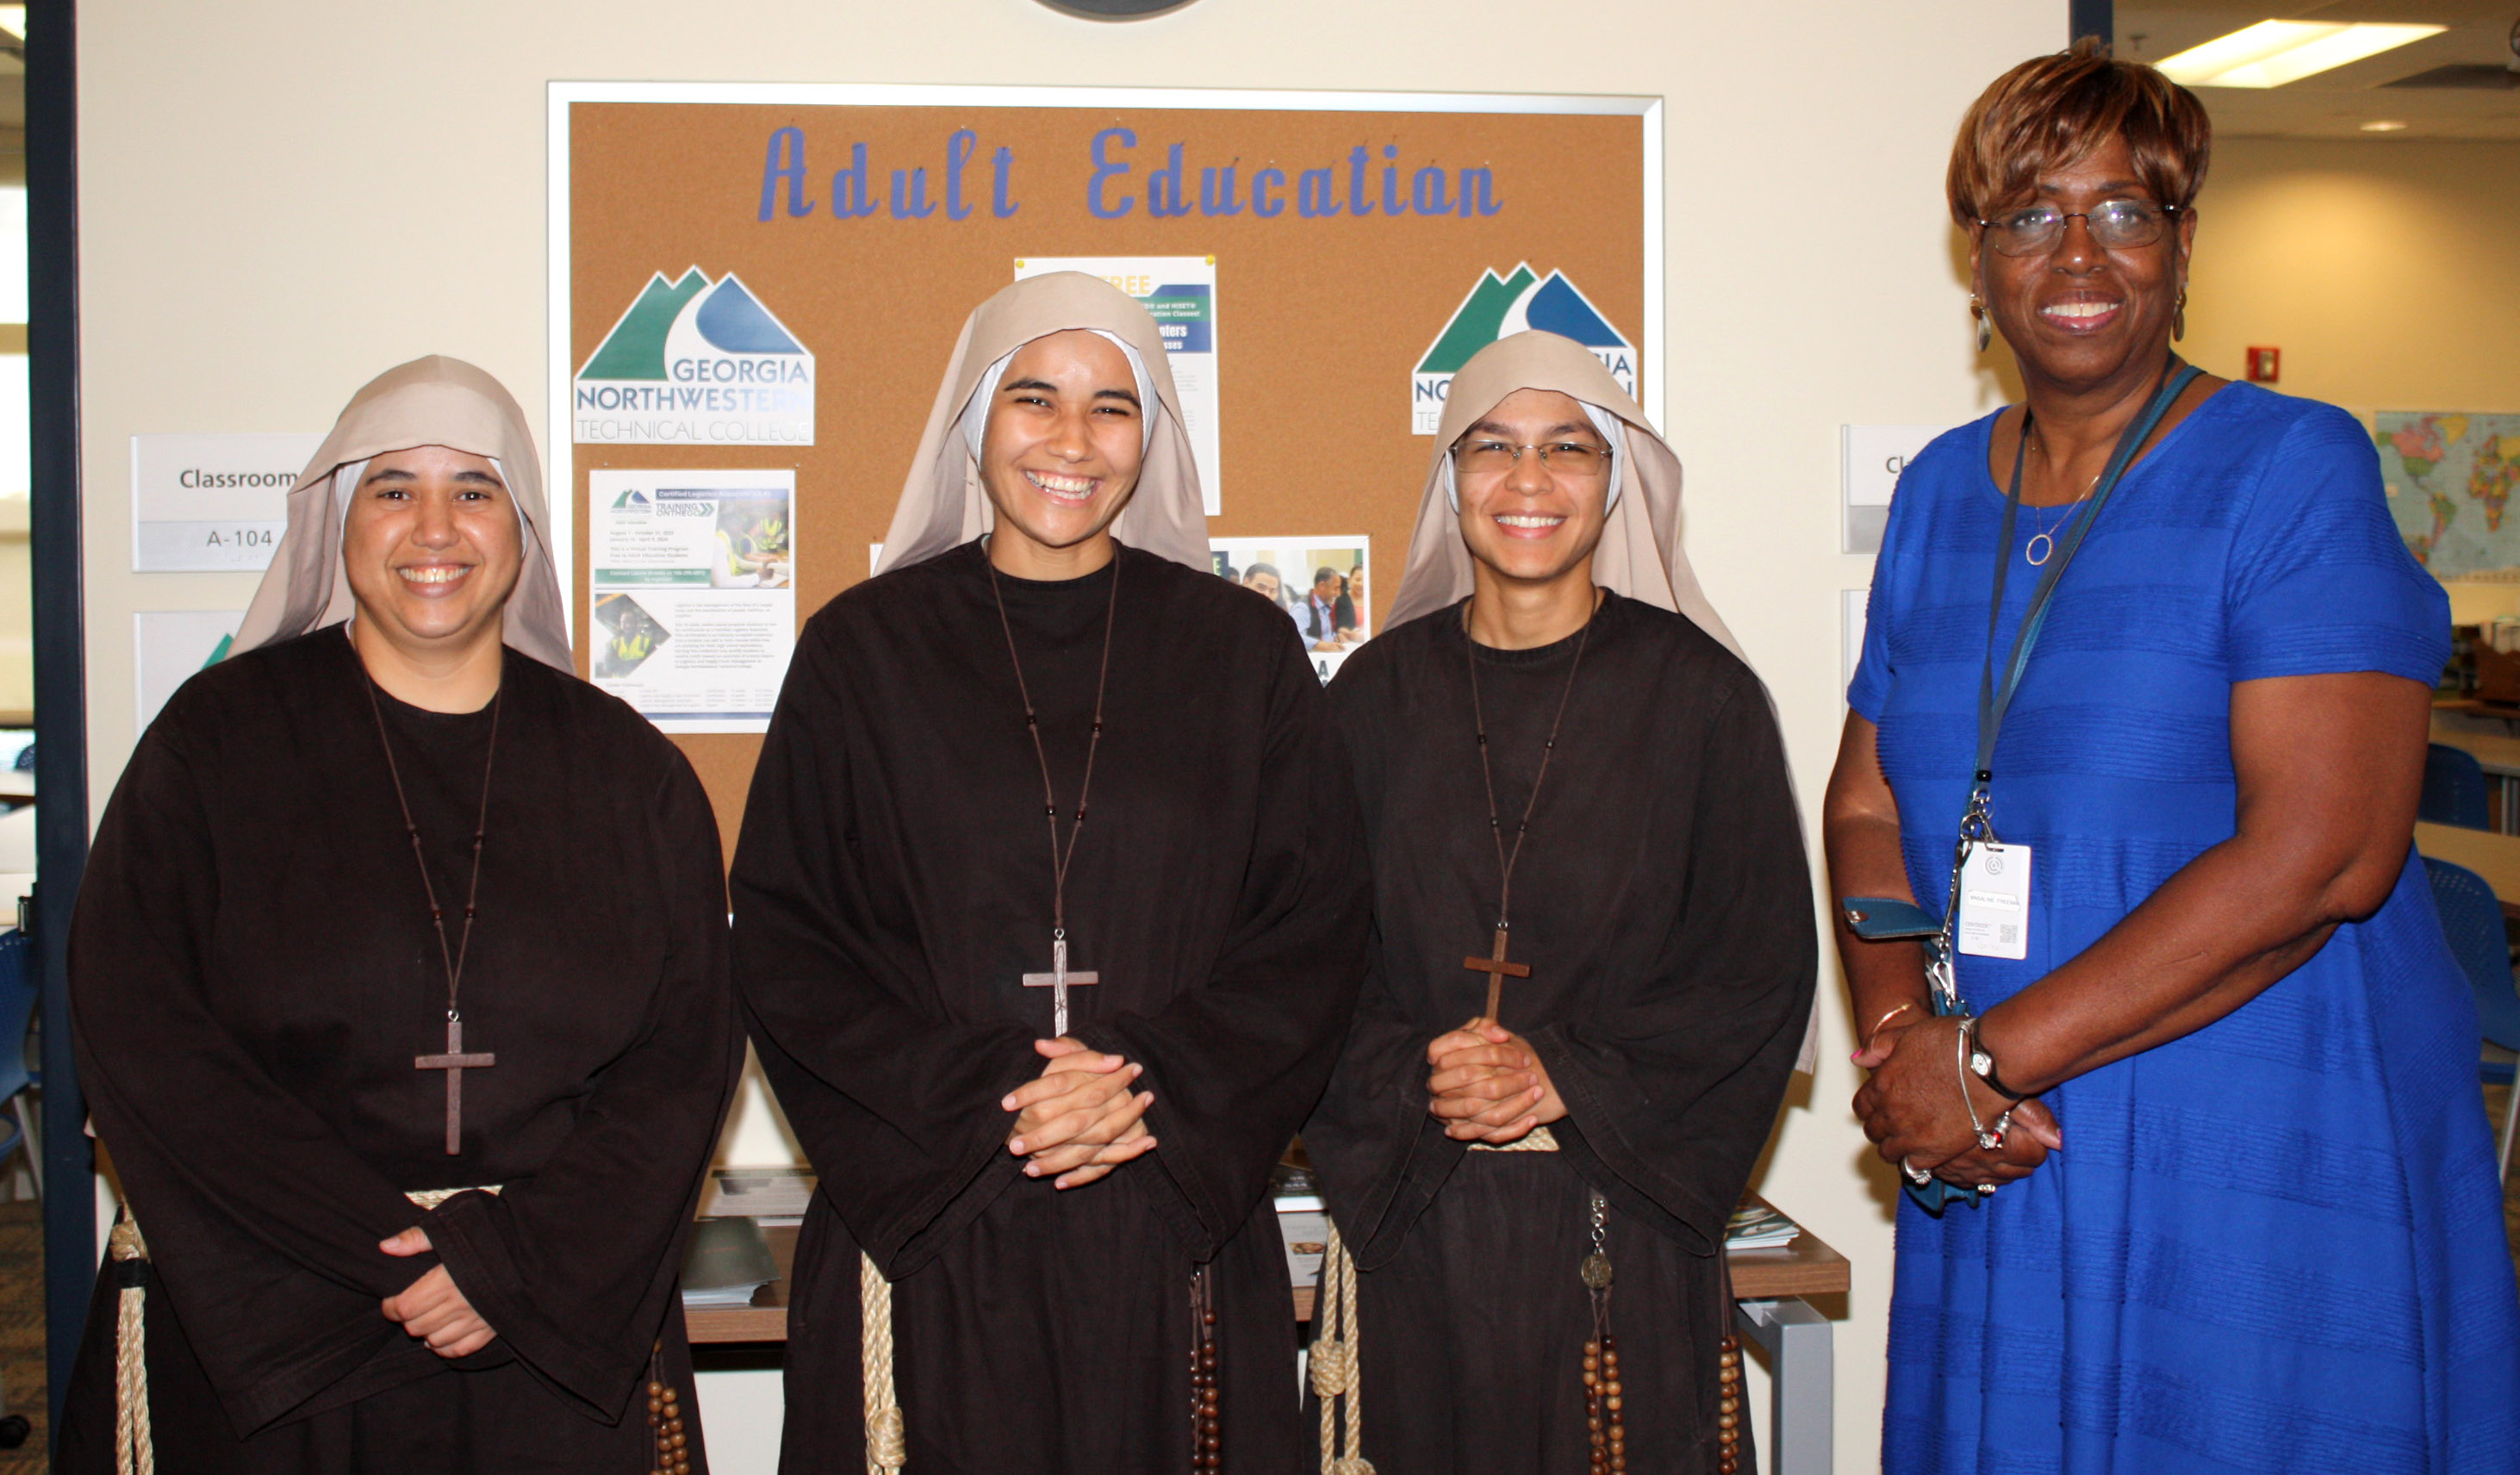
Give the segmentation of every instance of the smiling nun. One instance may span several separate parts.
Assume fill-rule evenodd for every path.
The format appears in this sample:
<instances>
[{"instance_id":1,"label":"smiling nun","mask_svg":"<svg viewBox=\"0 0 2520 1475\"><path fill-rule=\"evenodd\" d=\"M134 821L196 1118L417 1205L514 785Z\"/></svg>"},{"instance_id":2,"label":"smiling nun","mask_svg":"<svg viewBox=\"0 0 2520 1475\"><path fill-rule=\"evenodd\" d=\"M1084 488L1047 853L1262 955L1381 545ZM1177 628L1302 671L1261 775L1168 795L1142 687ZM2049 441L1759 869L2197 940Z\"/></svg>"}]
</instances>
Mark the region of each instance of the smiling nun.
<instances>
[{"instance_id":1,"label":"smiling nun","mask_svg":"<svg viewBox=\"0 0 2520 1475\"><path fill-rule=\"evenodd\" d=\"M936 397L876 577L832 601L803 632L755 775L733 878L738 972L757 1050L821 1182L799 1242L790 1307L784 1471L897 1468L980 1474L1290 1468L1303 1454L1285 1261L1266 1189L1271 1169L1327 1079L1362 968L1368 894L1353 802L1322 693L1283 611L1211 572L1198 483L1157 327L1144 308L1098 278L1059 272L1010 286L971 314Z\"/></svg>"},{"instance_id":2,"label":"smiling nun","mask_svg":"<svg viewBox=\"0 0 2520 1475\"><path fill-rule=\"evenodd\" d=\"M148 729L117 784L86 870L69 942L72 1021L94 1124L126 1195L72 1380L57 1469L265 1472L688 1471L703 1468L676 1287L681 1249L737 1060L717 830L705 797L680 753L627 707L571 675L534 447L518 405L493 379L464 362L428 357L389 371L359 391L290 494L288 530L228 659L188 681Z\"/></svg>"},{"instance_id":3,"label":"smiling nun","mask_svg":"<svg viewBox=\"0 0 2520 1475\"><path fill-rule=\"evenodd\" d=\"M1722 1425L1732 1310L1720 1254L1728 1219L1773 1121L1810 1016L1816 966L1810 883L1780 742L1766 693L1700 591L1680 545L1680 463L1591 351L1560 335L1525 331L1479 351L1454 380L1389 629L1348 660L1329 691L1360 790L1374 874L1377 949L1339 1069L1304 1138L1359 1275L1333 1252L1324 1327L1361 1320L1363 1365L1342 1337L1314 1352L1314 1386L1327 1400L1371 1389L1361 1451L1381 1471L1501 1475L1746 1470L1748 1450ZM1345 1399L1340 1448L1358 1454L1357 1400Z\"/></svg>"}]
</instances>

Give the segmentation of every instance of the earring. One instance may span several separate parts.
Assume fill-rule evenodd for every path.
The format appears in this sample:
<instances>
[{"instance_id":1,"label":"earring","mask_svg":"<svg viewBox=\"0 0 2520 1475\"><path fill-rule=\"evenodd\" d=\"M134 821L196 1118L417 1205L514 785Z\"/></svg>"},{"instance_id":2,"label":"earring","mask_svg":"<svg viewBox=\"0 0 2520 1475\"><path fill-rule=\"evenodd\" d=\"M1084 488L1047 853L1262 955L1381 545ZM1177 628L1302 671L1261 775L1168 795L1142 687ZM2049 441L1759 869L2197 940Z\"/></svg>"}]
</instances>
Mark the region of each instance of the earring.
<instances>
[{"instance_id":1,"label":"earring","mask_svg":"<svg viewBox=\"0 0 2520 1475\"><path fill-rule=\"evenodd\" d=\"M2174 341L2183 340L2184 327L2184 310L2187 300L2187 292L2183 286L2180 291L2175 306L2172 325Z\"/></svg>"},{"instance_id":2,"label":"earring","mask_svg":"<svg viewBox=\"0 0 2520 1475\"><path fill-rule=\"evenodd\" d=\"M1982 354L1989 349L1992 339L1992 324L1981 299L1977 294L1972 293L1969 299L1969 309L1974 321L1978 349Z\"/></svg>"}]
</instances>

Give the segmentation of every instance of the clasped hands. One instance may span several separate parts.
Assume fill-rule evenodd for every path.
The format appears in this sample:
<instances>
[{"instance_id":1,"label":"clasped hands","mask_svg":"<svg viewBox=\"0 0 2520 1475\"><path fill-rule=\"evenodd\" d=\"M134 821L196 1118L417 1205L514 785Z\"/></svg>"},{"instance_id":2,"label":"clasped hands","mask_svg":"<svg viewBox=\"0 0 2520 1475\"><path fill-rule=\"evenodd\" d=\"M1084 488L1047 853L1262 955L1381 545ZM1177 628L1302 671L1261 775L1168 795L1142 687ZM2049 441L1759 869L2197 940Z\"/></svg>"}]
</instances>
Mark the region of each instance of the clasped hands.
<instances>
[{"instance_id":1,"label":"clasped hands","mask_svg":"<svg viewBox=\"0 0 2520 1475\"><path fill-rule=\"evenodd\" d=\"M1568 1114L1537 1053L1522 1037L1487 1018L1476 1018L1435 1039L1427 1046L1429 1115L1444 1124L1447 1138L1498 1146L1519 1140L1538 1126L1562 1120Z\"/></svg>"},{"instance_id":2,"label":"clasped hands","mask_svg":"<svg viewBox=\"0 0 2520 1475\"><path fill-rule=\"evenodd\" d=\"M425 1340L432 1352L445 1359L461 1359L486 1348L498 1335L470 1304L443 1265L431 1269L397 1295L382 1301L382 1316L401 1325L408 1335ZM427 1231L415 1226L380 1242L380 1250L401 1259L429 1252L433 1247Z\"/></svg>"},{"instance_id":3,"label":"clasped hands","mask_svg":"<svg viewBox=\"0 0 2520 1475\"><path fill-rule=\"evenodd\" d=\"M1143 1119L1155 1098L1153 1093L1132 1090L1145 1067L1118 1055L1099 1051L1070 1037L1035 1041L1034 1050L1046 1058L1040 1075L1002 1099L1002 1108L1017 1115L1006 1142L1010 1153L1029 1159L1022 1170L1027 1177L1055 1175L1054 1187L1063 1190L1090 1184L1159 1145Z\"/></svg>"},{"instance_id":4,"label":"clasped hands","mask_svg":"<svg viewBox=\"0 0 2520 1475\"><path fill-rule=\"evenodd\" d=\"M1853 1098L1853 1107L1881 1157L1906 1172L1912 1167L1959 1186L2000 1185L2029 1177L2062 1144L2061 1131L2046 1105L2035 1096L2013 1102L1959 1066L1958 1018L1933 1016L1912 1006L1885 1019L1852 1060L1872 1073ZM1990 1129L2008 1107L2014 1115L1999 1148L1981 1148L1969 1115L1971 1106Z\"/></svg>"}]
</instances>

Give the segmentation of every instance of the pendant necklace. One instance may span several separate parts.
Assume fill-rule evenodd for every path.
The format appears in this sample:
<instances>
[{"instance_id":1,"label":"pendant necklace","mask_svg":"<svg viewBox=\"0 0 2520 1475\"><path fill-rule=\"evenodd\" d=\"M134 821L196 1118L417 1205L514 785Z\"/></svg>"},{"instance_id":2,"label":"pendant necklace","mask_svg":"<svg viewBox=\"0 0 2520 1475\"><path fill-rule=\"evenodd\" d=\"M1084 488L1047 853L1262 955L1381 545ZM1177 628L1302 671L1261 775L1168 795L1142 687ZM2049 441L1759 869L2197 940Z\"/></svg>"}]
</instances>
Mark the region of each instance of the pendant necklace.
<instances>
[{"instance_id":1,"label":"pendant necklace","mask_svg":"<svg viewBox=\"0 0 2520 1475\"><path fill-rule=\"evenodd\" d=\"M1504 977L1527 978L1531 971L1529 964L1508 961L1510 884L1580 668L1594 620L1589 616L1581 632L1524 811L1518 823L1511 852L1506 850L1496 799L1477 673L1477 642L1469 634L1469 606L1464 603L1462 621L1476 738L1490 823L1501 877L1500 896L1490 957L1465 956L1462 966L1489 974L1487 997L1482 1017L1494 1022L1500 1017ZM1600 601L1597 595L1594 614L1598 614Z\"/></svg>"},{"instance_id":2,"label":"pendant necklace","mask_svg":"<svg viewBox=\"0 0 2520 1475\"><path fill-rule=\"evenodd\" d=\"M2025 558L2032 566L2043 566L2053 556L2054 546L2052 534L2070 514L2072 510L2082 499L2078 498L2075 502L2063 505L2056 521L2044 527L2031 538L2025 547ZM2029 410L2025 405L2023 434L2025 444L2036 444L2035 427L2031 422ZM2098 479L2096 475L2091 484L2095 487ZM2085 496L2089 496L2091 488L2087 488Z\"/></svg>"},{"instance_id":3,"label":"pendant necklace","mask_svg":"<svg viewBox=\"0 0 2520 1475\"><path fill-rule=\"evenodd\" d=\"M464 1051L460 987L475 915L481 856L503 692L492 698L479 810L472 839L472 862L460 943L449 946L443 913L426 863L421 835L413 816L382 717L376 682L361 669L379 736L428 906L446 978L444 1052L415 1056L415 1069L443 1071L445 1082L445 1154L461 1154L463 1072L496 1065L495 1053Z\"/></svg>"},{"instance_id":4,"label":"pendant necklace","mask_svg":"<svg viewBox=\"0 0 2520 1475\"><path fill-rule=\"evenodd\" d=\"M1055 791L1035 707L1031 699L1004 600L999 572L983 548L983 557L1023 705L1026 731L1034 747L1044 784L1054 877L1052 967L1048 972L1022 974L1022 986L1053 989L1055 1038L1067 1035L1069 987L1099 985L1099 971L1069 971L1066 930L1064 924L1064 888L1075 844L1086 819L1095 759L1103 726L1103 710L1119 579L1119 557L1116 548L1111 562L1111 584L1089 745L1075 813L1063 844L1060 839Z\"/></svg>"}]
</instances>

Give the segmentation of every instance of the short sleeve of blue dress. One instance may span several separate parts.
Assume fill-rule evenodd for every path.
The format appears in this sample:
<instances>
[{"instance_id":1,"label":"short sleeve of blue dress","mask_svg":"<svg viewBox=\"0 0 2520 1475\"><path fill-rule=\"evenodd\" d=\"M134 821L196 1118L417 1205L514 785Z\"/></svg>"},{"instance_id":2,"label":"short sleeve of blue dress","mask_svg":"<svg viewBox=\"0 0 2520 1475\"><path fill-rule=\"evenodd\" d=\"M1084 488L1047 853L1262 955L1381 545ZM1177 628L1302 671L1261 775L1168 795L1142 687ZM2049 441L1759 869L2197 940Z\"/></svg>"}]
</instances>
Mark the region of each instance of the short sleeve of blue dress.
<instances>
[{"instance_id":1,"label":"short sleeve of blue dress","mask_svg":"<svg viewBox=\"0 0 2520 1475\"><path fill-rule=\"evenodd\" d=\"M2012 1472L2400 1471L2453 1475L2520 1468L2520 1319L2489 1130L2478 1100L2474 1008L2412 854L2390 900L2244 1007L2195 1034L2080 1077L2048 1094L2067 1145L2029 1180L1935 1219L1902 1202L1882 1459L1887 1472ZM1989 1007L2088 949L2183 866L2235 831L2228 706L2236 682L2345 672L2384 672L2431 685L2449 654L2448 601L2393 530L2371 443L2353 419L2325 406L2233 384L2204 402L2127 475L2064 577L1995 752L1992 813L1999 835L2034 854L2029 958L1960 960L1959 985L1974 1008ZM1939 909L1972 760L2003 497L1988 471L1991 417L1939 437L1904 473L1885 534L1850 705L1876 725L1914 894ZM2024 508L1994 639L2008 647L2037 577L2028 547L2071 514Z\"/></svg>"}]
</instances>

